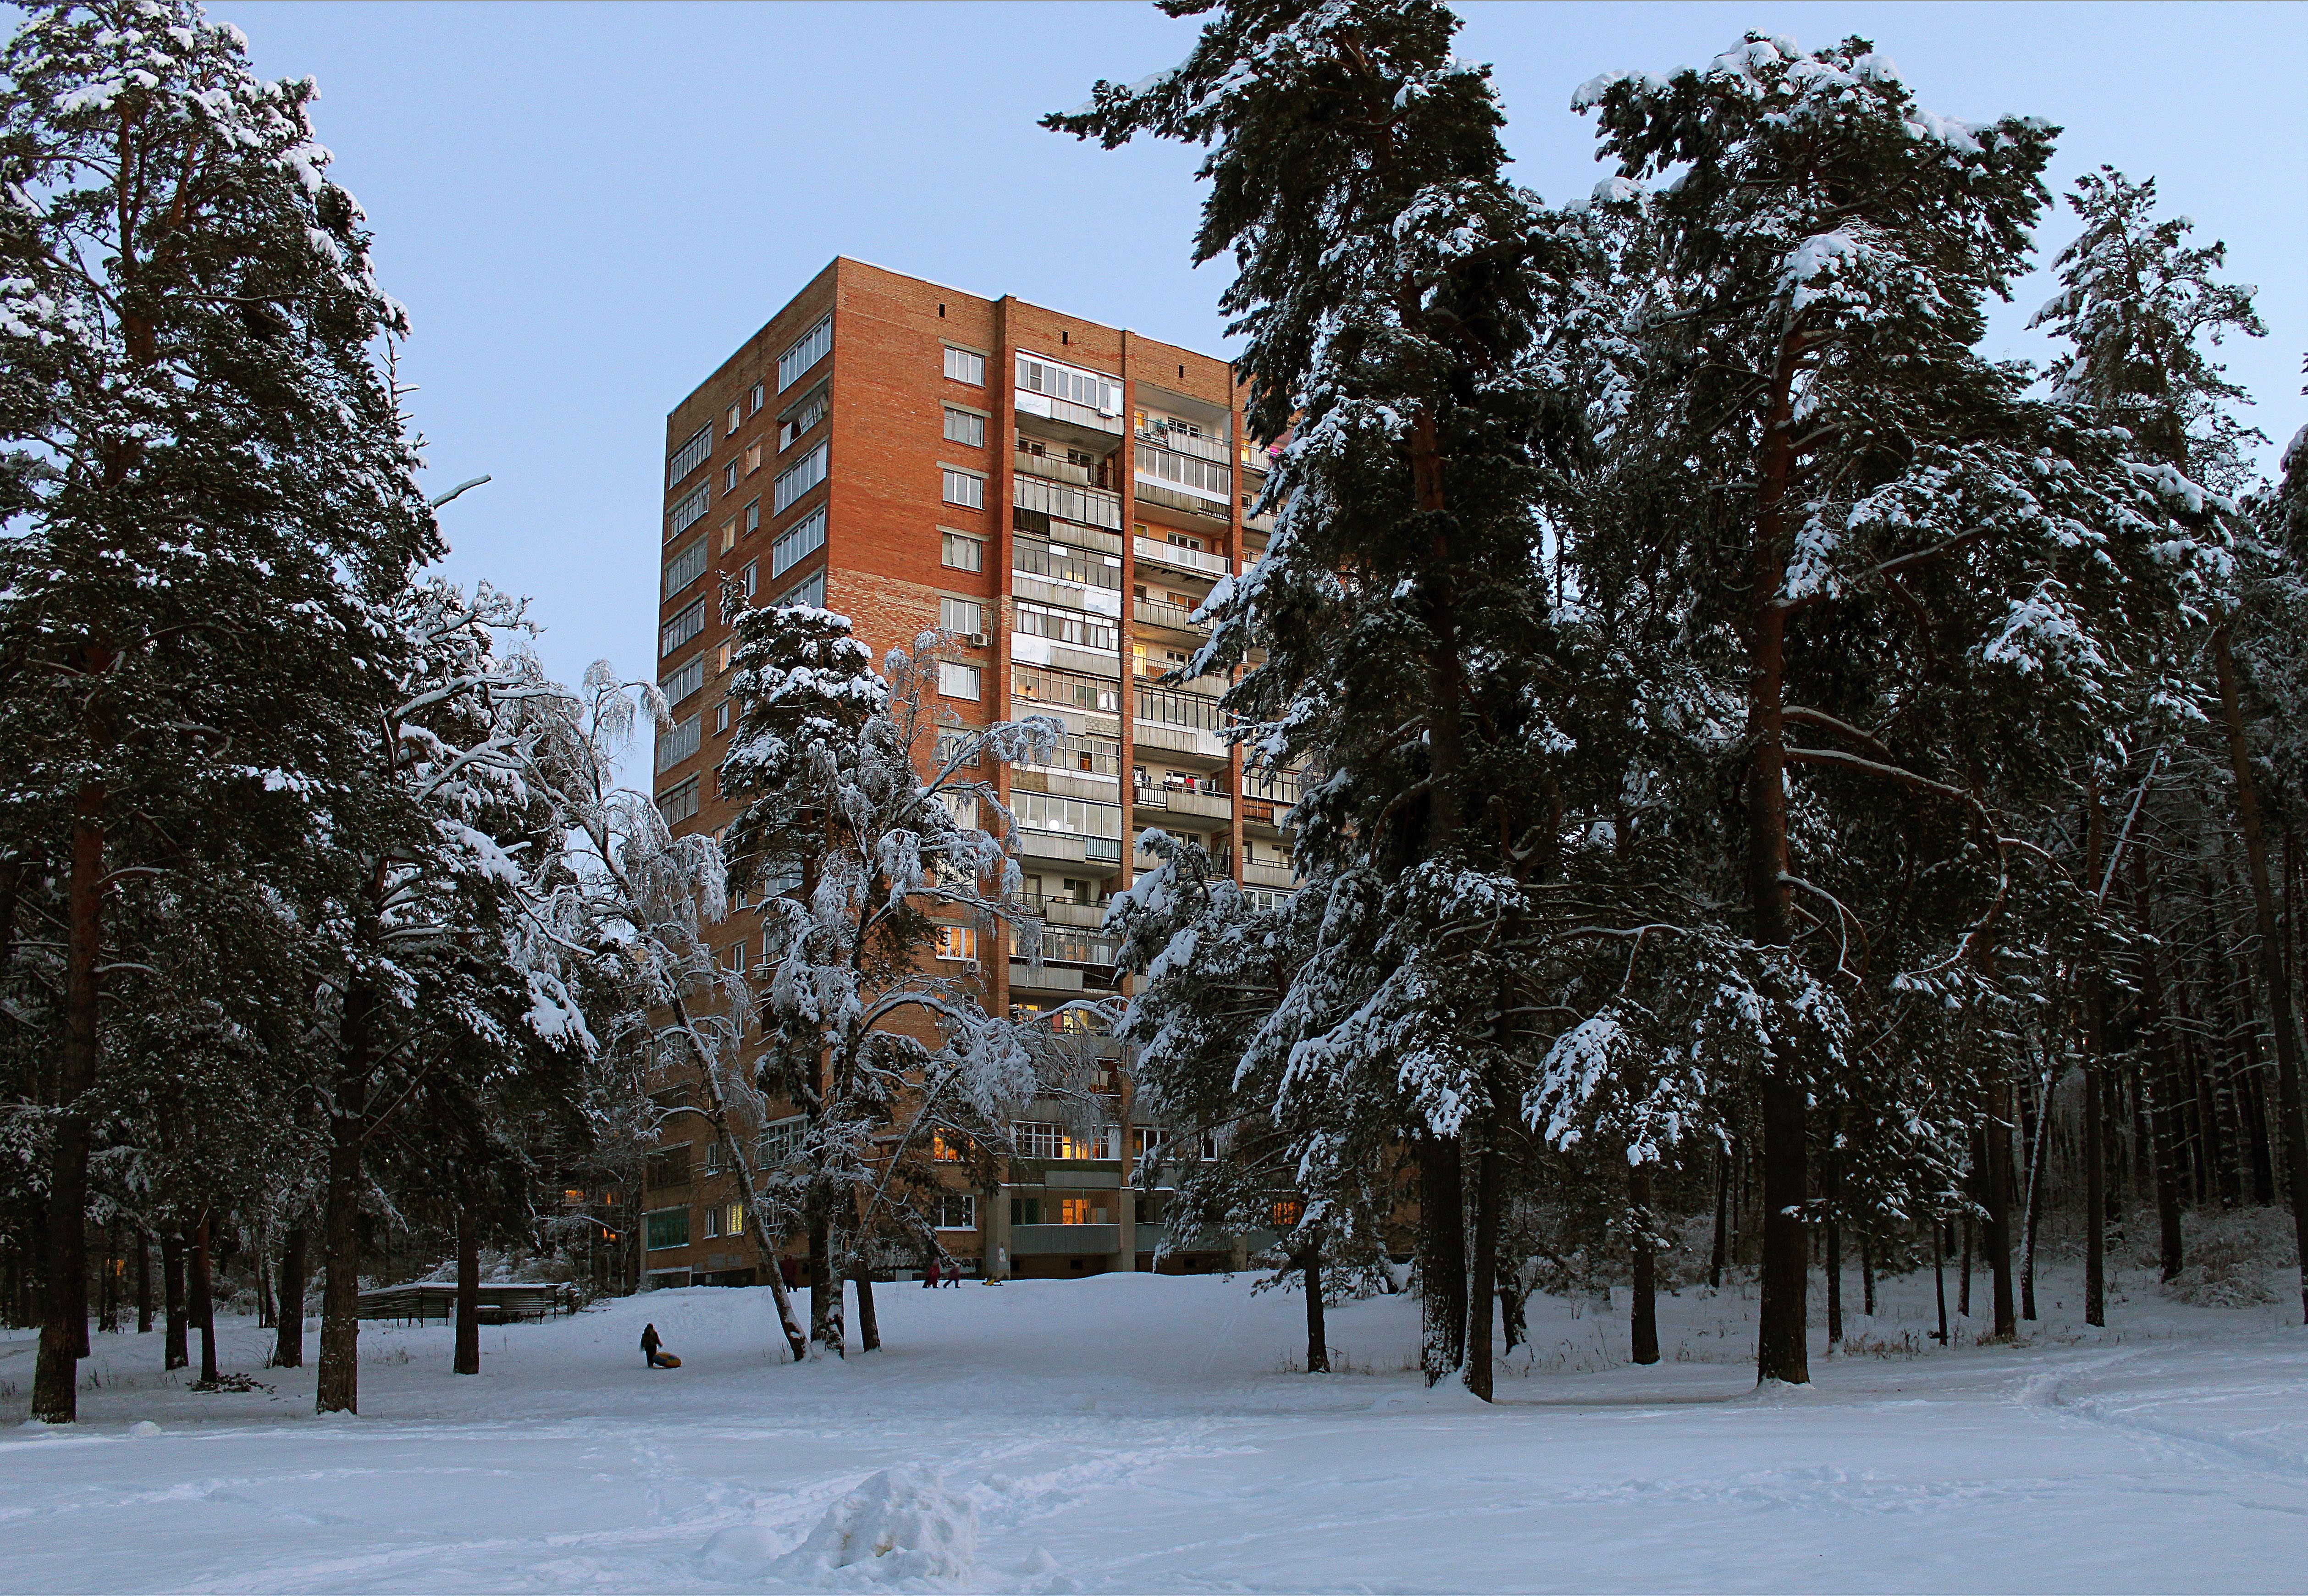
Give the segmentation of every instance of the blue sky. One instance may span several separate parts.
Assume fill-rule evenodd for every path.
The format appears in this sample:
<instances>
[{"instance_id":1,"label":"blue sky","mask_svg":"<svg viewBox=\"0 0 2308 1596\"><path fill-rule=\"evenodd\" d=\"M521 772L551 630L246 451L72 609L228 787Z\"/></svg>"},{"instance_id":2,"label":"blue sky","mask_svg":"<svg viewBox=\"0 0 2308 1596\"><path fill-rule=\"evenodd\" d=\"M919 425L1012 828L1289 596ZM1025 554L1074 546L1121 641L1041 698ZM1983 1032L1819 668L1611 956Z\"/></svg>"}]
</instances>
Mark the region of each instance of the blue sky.
<instances>
[{"instance_id":1,"label":"blue sky","mask_svg":"<svg viewBox=\"0 0 2308 1596\"><path fill-rule=\"evenodd\" d=\"M1193 30L1141 4L469 5L225 1L210 9L245 29L260 71L319 79L318 130L377 229L379 272L416 324L405 363L436 487L486 471L495 479L444 513L454 573L534 596L547 664L568 678L601 655L640 675L651 660L664 413L831 256L843 253L989 296L1005 292L1219 354L1223 263L1192 271L1187 248L1198 206L1192 153L1166 146L1108 153L1038 131L1038 115L1080 102L1098 76L1129 81L1183 56ZM1574 86L1605 69L1666 70L1713 56L1751 26L1814 42L1860 32L1893 56L1925 105L1965 119L2028 112L2064 125L2054 186L2104 161L2157 179L2166 203L2230 245L2231 275L2258 285L2270 338L2231 348L2231 370L2263 401L2254 418L2280 443L2308 419L2300 372L2308 315L2308 5L1830 4L1465 4L1461 54L1494 65L1520 180L1554 200L1586 192L1598 178L1590 126L1566 108ZM1996 353L2035 353L2025 320L2049 290L2026 282L1990 339ZM2045 259L2072 230L2055 215L2043 230Z\"/></svg>"}]
</instances>

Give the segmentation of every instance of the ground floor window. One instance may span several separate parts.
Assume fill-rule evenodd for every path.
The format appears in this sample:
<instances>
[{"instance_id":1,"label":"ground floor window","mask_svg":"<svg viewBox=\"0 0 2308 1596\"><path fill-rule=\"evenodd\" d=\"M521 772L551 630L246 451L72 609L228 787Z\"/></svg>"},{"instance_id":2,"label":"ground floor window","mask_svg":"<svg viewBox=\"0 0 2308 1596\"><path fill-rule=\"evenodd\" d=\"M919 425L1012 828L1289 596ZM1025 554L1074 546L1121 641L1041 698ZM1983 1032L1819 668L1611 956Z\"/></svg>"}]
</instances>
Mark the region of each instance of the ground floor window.
<instances>
[{"instance_id":1,"label":"ground floor window","mask_svg":"<svg viewBox=\"0 0 2308 1596\"><path fill-rule=\"evenodd\" d=\"M690 1212L685 1206L651 1212L645 1216L645 1246L651 1250L687 1246L690 1239Z\"/></svg>"}]
</instances>

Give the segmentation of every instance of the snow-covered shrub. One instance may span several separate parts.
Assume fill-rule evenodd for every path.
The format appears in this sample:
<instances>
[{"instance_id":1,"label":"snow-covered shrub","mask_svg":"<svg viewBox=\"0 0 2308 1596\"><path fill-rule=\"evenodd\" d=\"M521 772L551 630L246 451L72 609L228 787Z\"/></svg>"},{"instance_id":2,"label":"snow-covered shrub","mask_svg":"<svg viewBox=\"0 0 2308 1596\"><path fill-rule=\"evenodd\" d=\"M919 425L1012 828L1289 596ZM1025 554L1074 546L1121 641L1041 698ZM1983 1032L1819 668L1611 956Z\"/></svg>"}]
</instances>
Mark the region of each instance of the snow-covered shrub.
<instances>
[{"instance_id":1,"label":"snow-covered shrub","mask_svg":"<svg viewBox=\"0 0 2308 1596\"><path fill-rule=\"evenodd\" d=\"M2273 1270L2294 1266L2298 1259L2289 1216L2275 1208L2250 1208L2222 1213L2190 1217L2186 1239L2186 1267L2158 1289L2167 1298L2194 1306L2218 1308L2239 1308L2276 1302L2279 1298L2269 1277Z\"/></svg>"},{"instance_id":2,"label":"snow-covered shrub","mask_svg":"<svg viewBox=\"0 0 2308 1596\"><path fill-rule=\"evenodd\" d=\"M977 1531L976 1508L970 1500L948 1490L938 1474L898 1469L876 1472L834 1505L802 1544L776 1562L772 1572L797 1582L822 1583L837 1570L854 1568L876 1582L961 1578L976 1571Z\"/></svg>"}]
</instances>

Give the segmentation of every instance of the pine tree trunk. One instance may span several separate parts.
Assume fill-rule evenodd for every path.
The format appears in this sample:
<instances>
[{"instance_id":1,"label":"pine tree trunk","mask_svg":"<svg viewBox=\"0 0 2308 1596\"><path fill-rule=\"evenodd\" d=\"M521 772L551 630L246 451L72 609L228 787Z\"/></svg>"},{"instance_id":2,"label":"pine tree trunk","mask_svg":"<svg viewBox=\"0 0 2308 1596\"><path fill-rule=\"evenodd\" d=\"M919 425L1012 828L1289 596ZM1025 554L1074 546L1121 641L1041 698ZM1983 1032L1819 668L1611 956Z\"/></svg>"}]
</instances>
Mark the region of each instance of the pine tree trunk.
<instances>
[{"instance_id":1,"label":"pine tree trunk","mask_svg":"<svg viewBox=\"0 0 2308 1596\"><path fill-rule=\"evenodd\" d=\"M1305 1298L1305 1326L1307 1338L1306 1373L1329 1373L1325 1311L1320 1232L1313 1234L1298 1260Z\"/></svg>"},{"instance_id":2,"label":"pine tree trunk","mask_svg":"<svg viewBox=\"0 0 2308 1596\"><path fill-rule=\"evenodd\" d=\"M258 1329L277 1328L277 1316L270 1260L260 1240L253 1251L258 1311Z\"/></svg>"},{"instance_id":3,"label":"pine tree trunk","mask_svg":"<svg viewBox=\"0 0 2308 1596\"><path fill-rule=\"evenodd\" d=\"M2304 1129L2299 1036L2295 1025L2291 984L2283 965L2256 780L2243 723L2239 688L2226 625L2214 629L2213 651L2227 736L2235 799L2254 908L2263 996L2274 1035L2281 1133L2300 1269L2304 1317L2308 1317L2308 1129Z\"/></svg>"},{"instance_id":4,"label":"pine tree trunk","mask_svg":"<svg viewBox=\"0 0 2308 1596\"><path fill-rule=\"evenodd\" d=\"M1938 1327L1933 1336L1943 1348L1950 1345L1950 1328L1944 1275L1944 1227L1938 1219L1934 1218L1929 1221L1933 1240L1933 1265Z\"/></svg>"},{"instance_id":5,"label":"pine tree trunk","mask_svg":"<svg viewBox=\"0 0 2308 1596\"><path fill-rule=\"evenodd\" d=\"M871 1267L862 1245L853 1255L852 1277L856 1285L857 1321L860 1332L862 1351L867 1352L879 1351L881 1345Z\"/></svg>"},{"instance_id":6,"label":"pine tree trunk","mask_svg":"<svg viewBox=\"0 0 2308 1596\"><path fill-rule=\"evenodd\" d=\"M153 1321L153 1304L151 1267L151 1238L140 1226L133 1230L135 1250L135 1284L138 1334L142 1335L151 1333Z\"/></svg>"},{"instance_id":7,"label":"pine tree trunk","mask_svg":"<svg viewBox=\"0 0 2308 1596\"><path fill-rule=\"evenodd\" d=\"M303 1362L307 1239L305 1226L300 1222L290 1226L284 1238L280 1264L279 1303L273 1366L282 1367L302 1367Z\"/></svg>"},{"instance_id":8,"label":"pine tree trunk","mask_svg":"<svg viewBox=\"0 0 2308 1596\"><path fill-rule=\"evenodd\" d=\"M478 1307L479 1266L478 1228L469 1210L461 1206L456 1217L455 1326L452 1373L476 1376L480 1371Z\"/></svg>"},{"instance_id":9,"label":"pine tree trunk","mask_svg":"<svg viewBox=\"0 0 2308 1596\"><path fill-rule=\"evenodd\" d=\"M1859 1251L1863 1292L1863 1314L1871 1323L1877 1314L1876 1279L1873 1263L1872 1236L1863 1233L1859 1238Z\"/></svg>"},{"instance_id":10,"label":"pine tree trunk","mask_svg":"<svg viewBox=\"0 0 2308 1596\"><path fill-rule=\"evenodd\" d=\"M32 1392L31 1417L54 1424L76 1420L77 1365L87 1333L86 1210L92 1132L85 1100L96 1084L99 1057L99 959L102 933L101 906L106 840L103 821L106 790L100 782L88 782L76 794L66 896L67 936L62 1044L57 1053L56 1086L47 1207L46 1293Z\"/></svg>"},{"instance_id":11,"label":"pine tree trunk","mask_svg":"<svg viewBox=\"0 0 2308 1596\"><path fill-rule=\"evenodd\" d=\"M1423 1324L1421 1359L1425 1383L1430 1387L1458 1373L1465 1364L1466 1267L1461 1157L1457 1139L1427 1135L1420 1141L1419 1282Z\"/></svg>"},{"instance_id":12,"label":"pine tree trunk","mask_svg":"<svg viewBox=\"0 0 2308 1596\"><path fill-rule=\"evenodd\" d=\"M2153 1034L2154 1063L2148 1107L2158 1227L2160 1277L2168 1282L2184 1267L2180 1188L2178 1083L2182 1070L2176 1040L2165 1005L2160 963L2153 945L2154 931L2145 847L2134 849L2129 860L2132 904L2140 935L2137 959L2142 1026Z\"/></svg>"},{"instance_id":13,"label":"pine tree trunk","mask_svg":"<svg viewBox=\"0 0 2308 1596\"><path fill-rule=\"evenodd\" d=\"M1656 1268L1651 1239L1653 1225L1649 1169L1646 1163L1634 1163L1629 1169L1629 1202L1632 1237L1631 1249L1631 1343L1632 1362L1646 1366L1658 1363L1660 1358L1656 1314Z\"/></svg>"},{"instance_id":14,"label":"pine tree trunk","mask_svg":"<svg viewBox=\"0 0 2308 1596\"><path fill-rule=\"evenodd\" d=\"M2009 1087L1997 1087L1993 1109L1984 1128L1985 1155L1983 1165L1986 1215L1984 1239L1992 1279L1994 1335L2002 1341L2014 1339L2017 1333L2011 1247L2011 1126L2005 1113L2010 1094Z\"/></svg>"},{"instance_id":15,"label":"pine tree trunk","mask_svg":"<svg viewBox=\"0 0 2308 1596\"><path fill-rule=\"evenodd\" d=\"M361 1194L361 1152L357 1123L340 1115L332 1118L324 1204L323 1241L324 1274L316 1397L316 1412L357 1412L358 1279L360 1258L359 1207Z\"/></svg>"},{"instance_id":16,"label":"pine tree trunk","mask_svg":"<svg viewBox=\"0 0 2308 1596\"><path fill-rule=\"evenodd\" d=\"M2084 1049L2081 1136L2084 1153L2087 1214L2085 1247L2085 1317L2088 1324L2105 1325L2105 1195L2100 1070L2106 1042L2106 984L2097 965L2099 949L2096 935L2084 974ZM2087 881L2097 882L2101 879L2105 830L2104 812L2096 784L2088 789L2087 802Z\"/></svg>"},{"instance_id":17,"label":"pine tree trunk","mask_svg":"<svg viewBox=\"0 0 2308 1596\"><path fill-rule=\"evenodd\" d=\"M161 1245L165 1321L164 1347L164 1371L188 1367L189 1358L186 1315L186 1290L183 1237L180 1228L172 1221L162 1232Z\"/></svg>"},{"instance_id":18,"label":"pine tree trunk","mask_svg":"<svg viewBox=\"0 0 2308 1596\"><path fill-rule=\"evenodd\" d=\"M1715 1155L1716 1170L1714 1219L1707 1281L1711 1289L1720 1290L1728 1248L1730 1199L1730 1157L1728 1149L1718 1143Z\"/></svg>"},{"instance_id":19,"label":"pine tree trunk","mask_svg":"<svg viewBox=\"0 0 2308 1596\"><path fill-rule=\"evenodd\" d=\"M1477 1157L1476 1220L1471 1276L1465 1297L1468 1316L1466 1334L1466 1385L1472 1393L1486 1402L1494 1399L1494 1355L1493 1316L1495 1306L1501 1192L1501 1175L1495 1116L1486 1116L1480 1123L1481 1143Z\"/></svg>"},{"instance_id":20,"label":"pine tree trunk","mask_svg":"<svg viewBox=\"0 0 2308 1596\"><path fill-rule=\"evenodd\" d=\"M1962 1218L1960 1263L1959 1276L1959 1315L1968 1320L1973 1314L1972 1291L1974 1254L1974 1218L1968 1211ZM1973 1179L1967 1181L1967 1188L1976 1186L1976 1169Z\"/></svg>"},{"instance_id":21,"label":"pine tree trunk","mask_svg":"<svg viewBox=\"0 0 2308 1596\"><path fill-rule=\"evenodd\" d=\"M119 1226L116 1220L99 1231L105 1240L99 1282L99 1327L100 1333L119 1333L119 1281L116 1262L121 1254L118 1240Z\"/></svg>"},{"instance_id":22,"label":"pine tree trunk","mask_svg":"<svg viewBox=\"0 0 2308 1596\"><path fill-rule=\"evenodd\" d=\"M214 1319L213 1274L211 1250L211 1217L204 1209L195 1221L191 1260L190 1309L201 1340L201 1383L214 1385L219 1378Z\"/></svg>"}]
</instances>

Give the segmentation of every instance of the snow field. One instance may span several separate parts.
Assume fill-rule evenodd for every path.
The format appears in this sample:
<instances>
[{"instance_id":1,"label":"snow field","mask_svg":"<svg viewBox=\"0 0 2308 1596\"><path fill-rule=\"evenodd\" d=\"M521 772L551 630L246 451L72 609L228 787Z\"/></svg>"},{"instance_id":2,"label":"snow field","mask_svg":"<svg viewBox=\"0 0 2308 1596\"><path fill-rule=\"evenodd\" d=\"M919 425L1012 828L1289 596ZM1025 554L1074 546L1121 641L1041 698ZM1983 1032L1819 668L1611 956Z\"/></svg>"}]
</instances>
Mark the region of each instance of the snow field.
<instances>
[{"instance_id":1,"label":"snow field","mask_svg":"<svg viewBox=\"0 0 2308 1596\"><path fill-rule=\"evenodd\" d=\"M98 1336L79 1428L22 1425L34 1341L23 1331L0 1342L0 1558L12 1589L45 1592L696 1591L885 1588L994 1591L1935 1590L2028 1586L2114 1591L2295 1587L2301 1515L2308 1513L2308 1338L2284 1307L2211 1310L2166 1303L2133 1275L2105 1334L2075 1324L2073 1281L2053 1275L2028 1345L1932 1347L1929 1275L1886 1282L1882 1316L1853 1329L1873 1353L1814 1360L1811 1389L1756 1391L1748 1302L1736 1290L1661 1298L1663 1365L1628 1367L1623 1307L1534 1298L1531 1346L1506 1360L1496 1408L1417 1380L1416 1303L1385 1298L1332 1309L1333 1376L1291 1373L1304 1343L1301 1299L1223 1279L1123 1275L954 1290L882 1289L885 1350L797 1368L784 1363L766 1291L697 1289L620 1300L568 1320L484 1331L482 1376L452 1376L448 1330L364 1326L363 1417L314 1419L311 1372L261 1369L270 1335L242 1321L223 1327L224 1361L274 1389L202 1395L159 1371L159 1336ZM685 1367L647 1371L635 1342L652 1321Z\"/></svg>"}]
</instances>

